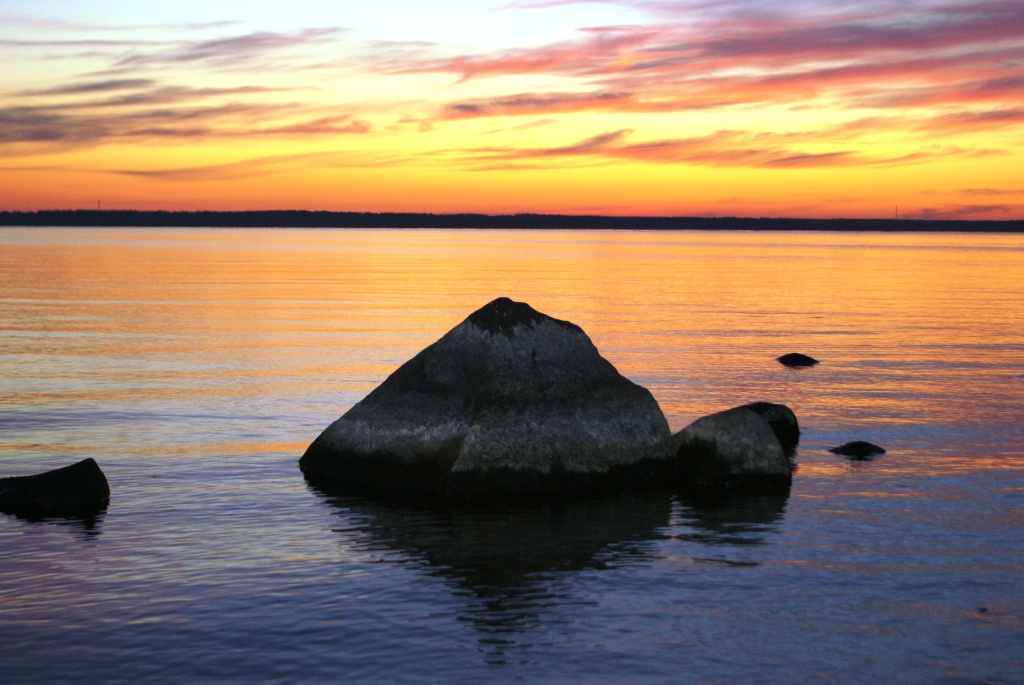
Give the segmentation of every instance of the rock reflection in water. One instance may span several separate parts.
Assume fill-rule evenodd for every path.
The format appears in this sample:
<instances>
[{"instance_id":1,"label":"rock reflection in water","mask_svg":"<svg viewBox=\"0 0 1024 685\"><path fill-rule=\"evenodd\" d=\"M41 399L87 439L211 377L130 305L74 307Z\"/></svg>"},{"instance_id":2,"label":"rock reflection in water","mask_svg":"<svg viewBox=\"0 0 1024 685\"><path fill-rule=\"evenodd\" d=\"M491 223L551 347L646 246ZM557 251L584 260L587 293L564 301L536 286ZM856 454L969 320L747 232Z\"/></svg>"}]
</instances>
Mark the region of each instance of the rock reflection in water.
<instances>
[{"instance_id":1,"label":"rock reflection in water","mask_svg":"<svg viewBox=\"0 0 1024 685\"><path fill-rule=\"evenodd\" d=\"M99 511L85 515L57 517L49 516L44 517L21 512L6 514L32 525L51 525L58 526L78 535L84 540L96 539L102 532L101 524L106 513L106 507Z\"/></svg>"},{"instance_id":2,"label":"rock reflection in water","mask_svg":"<svg viewBox=\"0 0 1024 685\"><path fill-rule=\"evenodd\" d=\"M717 545L754 545L761 544L782 518L788 501L788 494L752 495L713 492L680 495L681 508L678 519L693 531L673 536L679 539Z\"/></svg>"},{"instance_id":3,"label":"rock reflection in water","mask_svg":"<svg viewBox=\"0 0 1024 685\"><path fill-rule=\"evenodd\" d=\"M467 606L460 619L470 621L481 634L480 641L487 661L502 661L507 646L517 643L516 635L528 632L534 626L553 617L550 608L576 602L566 582L566 574L650 561L650 547L643 542L664 538L672 507L672 495L665 493L485 507L442 504L402 505L320 492L352 526L345 528L367 534L366 548L394 552L426 563L428 572L451 581L454 596L466 598Z\"/></svg>"}]
</instances>

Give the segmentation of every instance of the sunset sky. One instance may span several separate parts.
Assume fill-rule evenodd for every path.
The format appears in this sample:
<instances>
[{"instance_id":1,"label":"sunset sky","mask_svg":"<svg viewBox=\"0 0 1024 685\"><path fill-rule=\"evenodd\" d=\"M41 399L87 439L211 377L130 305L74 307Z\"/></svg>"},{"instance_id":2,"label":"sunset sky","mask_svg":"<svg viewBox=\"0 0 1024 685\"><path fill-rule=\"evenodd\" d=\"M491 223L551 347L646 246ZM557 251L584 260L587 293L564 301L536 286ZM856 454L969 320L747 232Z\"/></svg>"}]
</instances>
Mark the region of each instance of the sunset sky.
<instances>
[{"instance_id":1,"label":"sunset sky","mask_svg":"<svg viewBox=\"0 0 1024 685\"><path fill-rule=\"evenodd\" d=\"M292 209L841 217L892 217L921 218L1024 219L1024 1L944 2L921 0L832 1L494 0L378 0L374 2L178 0L169 4L119 0L1 0L0 16L0 210L102 207L112 209Z\"/></svg>"}]
</instances>

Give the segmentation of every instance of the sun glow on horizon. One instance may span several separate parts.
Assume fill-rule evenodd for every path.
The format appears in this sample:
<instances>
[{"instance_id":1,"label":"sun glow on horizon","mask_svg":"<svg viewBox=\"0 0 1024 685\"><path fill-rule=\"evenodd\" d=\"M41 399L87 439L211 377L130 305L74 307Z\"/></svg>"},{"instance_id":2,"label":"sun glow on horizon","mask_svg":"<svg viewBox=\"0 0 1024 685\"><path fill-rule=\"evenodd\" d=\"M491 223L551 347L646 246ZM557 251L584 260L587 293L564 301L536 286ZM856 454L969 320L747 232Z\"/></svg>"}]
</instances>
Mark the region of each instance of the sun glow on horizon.
<instances>
[{"instance_id":1,"label":"sun glow on horizon","mask_svg":"<svg viewBox=\"0 0 1024 685\"><path fill-rule=\"evenodd\" d=\"M1024 6L1011 1L902 3L798 0L766 11L748 0L714 3L620 0L493 3L468 0L431 5L387 0L362 9L309 0L288 3L177 2L173 8L148 9L118 0L84 3L8 1L0 12L0 52L7 72L0 90L0 210L103 207L113 209L309 209L375 211L602 213L606 214L890 217L896 204L905 218L1024 219L1024 126Z\"/></svg>"}]
</instances>

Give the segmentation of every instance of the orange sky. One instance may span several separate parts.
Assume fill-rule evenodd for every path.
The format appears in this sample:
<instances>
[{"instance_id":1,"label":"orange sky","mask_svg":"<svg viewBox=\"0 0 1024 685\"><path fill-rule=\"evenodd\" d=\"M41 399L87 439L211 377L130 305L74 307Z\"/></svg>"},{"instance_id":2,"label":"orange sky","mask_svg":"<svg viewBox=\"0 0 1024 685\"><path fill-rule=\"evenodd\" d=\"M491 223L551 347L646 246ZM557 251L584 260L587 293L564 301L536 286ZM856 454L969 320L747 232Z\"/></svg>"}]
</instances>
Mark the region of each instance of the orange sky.
<instances>
[{"instance_id":1,"label":"orange sky","mask_svg":"<svg viewBox=\"0 0 1024 685\"><path fill-rule=\"evenodd\" d=\"M1014 1L825 2L801 0L768 4L743 0L459 1L433 3L382 0L365 9L321 0L280 3L183 0L155 10L119 0L34 2L6 0L0 13L0 209L96 208L181 209L312 209L377 211L602 213L606 214L889 217L923 218L1024 219L1024 4Z\"/></svg>"}]
</instances>

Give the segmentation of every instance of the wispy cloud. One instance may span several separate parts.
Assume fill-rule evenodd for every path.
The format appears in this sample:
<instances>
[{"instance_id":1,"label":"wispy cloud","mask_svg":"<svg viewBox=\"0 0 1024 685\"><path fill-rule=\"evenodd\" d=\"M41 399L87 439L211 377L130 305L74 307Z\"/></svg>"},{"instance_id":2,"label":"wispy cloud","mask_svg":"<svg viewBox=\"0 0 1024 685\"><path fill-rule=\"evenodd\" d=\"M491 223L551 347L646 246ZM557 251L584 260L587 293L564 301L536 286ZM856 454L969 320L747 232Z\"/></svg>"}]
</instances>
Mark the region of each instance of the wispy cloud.
<instances>
[{"instance_id":1,"label":"wispy cloud","mask_svg":"<svg viewBox=\"0 0 1024 685\"><path fill-rule=\"evenodd\" d=\"M212 181L228 181L289 172L312 165L322 168L368 168L390 166L402 162L394 158L378 154L347 151L324 151L324 152L256 157L230 163L151 169L124 168L103 170L103 173L172 182L177 181L193 182Z\"/></svg>"},{"instance_id":2,"label":"wispy cloud","mask_svg":"<svg viewBox=\"0 0 1024 685\"><path fill-rule=\"evenodd\" d=\"M326 136L367 133L372 129L369 122L346 115L323 116L282 122L286 116L294 117L294 108L286 104L250 103L228 103L219 105L148 108L133 112L124 112L113 118L97 113L65 113L57 109L26 107L0 108L0 143L45 143L65 146L117 141L146 139L159 140L206 139L223 140L268 136Z\"/></svg>"},{"instance_id":3,"label":"wispy cloud","mask_svg":"<svg viewBox=\"0 0 1024 685\"><path fill-rule=\"evenodd\" d=\"M1024 215L1024 204L950 204L936 207L926 208L910 212L904 215L907 219L934 220L950 220L989 219L995 218L1012 219Z\"/></svg>"},{"instance_id":4,"label":"wispy cloud","mask_svg":"<svg viewBox=\"0 0 1024 685\"><path fill-rule=\"evenodd\" d=\"M273 53L293 48L327 44L334 41L345 30L338 27L310 28L288 33L274 32L258 32L210 40L184 42L170 49L135 53L123 57L114 64L115 69L135 68L144 65L162 64L205 63L215 66L238 66L258 60L265 60Z\"/></svg>"},{"instance_id":5,"label":"wispy cloud","mask_svg":"<svg viewBox=\"0 0 1024 685\"><path fill-rule=\"evenodd\" d=\"M290 88L238 83L226 86L185 86L165 82L167 72L160 69L176 65L194 70L243 69L247 78L257 79L254 68L265 71L279 65L276 60L292 51L333 43L345 29L328 27L284 32L254 32L207 40L177 40L154 43L143 40L115 41L91 38L56 41L27 41L37 45L69 48L87 45L106 48L110 67L86 79L21 91L0 106L0 143L24 143L75 146L130 139L198 140L262 136L331 135L369 132L370 124L347 113L324 113L322 104L299 100L288 102L274 96ZM205 30L233 25L229 22L198 25L194 28Z\"/></svg>"},{"instance_id":6,"label":"wispy cloud","mask_svg":"<svg viewBox=\"0 0 1024 685\"><path fill-rule=\"evenodd\" d=\"M335 115L291 124L269 127L248 132L246 134L309 136L322 135L353 134L362 134L371 132L371 125L367 120L355 119L348 115Z\"/></svg>"},{"instance_id":7,"label":"wispy cloud","mask_svg":"<svg viewBox=\"0 0 1024 685\"><path fill-rule=\"evenodd\" d=\"M846 166L887 166L917 163L942 157L957 157L968 158L999 153L991 150L968 149L955 146L930 146L910 153L894 154L866 154L855 149L812 151L795 147L801 140L812 141L819 135L815 132L774 134L724 130L703 136L634 142L628 142L631 130L615 130L563 146L545 147L483 147L463 151L461 159L471 168L486 169L515 165L519 168L538 168L546 166L550 159L587 157L594 161L630 160L662 164L686 164L704 166L776 169Z\"/></svg>"},{"instance_id":8,"label":"wispy cloud","mask_svg":"<svg viewBox=\"0 0 1024 685\"><path fill-rule=\"evenodd\" d=\"M554 93L448 105L444 117L503 116L572 110L611 109L654 112L752 104L791 104L818 101L820 105L899 109L914 106L987 106L1004 108L1024 91L1024 4L1000 0L956 4L915 4L912 12L862 3L841 3L834 13L804 15L780 11L770 14L736 12L736 3L716 3L734 9L728 14L693 15L694 3L684 3L687 20L640 26L604 27L582 31L578 40L489 54L465 55L388 67L405 71L452 73L459 82L498 76L547 75L576 79L589 93L583 96ZM638 2L635 6L668 14L672 4Z\"/></svg>"},{"instance_id":9,"label":"wispy cloud","mask_svg":"<svg viewBox=\"0 0 1024 685\"><path fill-rule=\"evenodd\" d=\"M154 85L153 79L136 79L112 79L100 81L92 81L67 84L44 89L23 91L20 95L27 96L77 95L82 94L103 93L112 91L133 90Z\"/></svg>"},{"instance_id":10,"label":"wispy cloud","mask_svg":"<svg viewBox=\"0 0 1024 685\"><path fill-rule=\"evenodd\" d=\"M959 194L969 196L991 197L1012 196L1019 196L1024 197L1024 186L1017 188L965 188L958 191Z\"/></svg>"},{"instance_id":11,"label":"wispy cloud","mask_svg":"<svg viewBox=\"0 0 1024 685\"><path fill-rule=\"evenodd\" d=\"M916 123L917 130L930 133L939 132L990 130L996 128L1024 126L1024 107L1011 109L993 109L989 110L956 112L935 116Z\"/></svg>"},{"instance_id":12,"label":"wispy cloud","mask_svg":"<svg viewBox=\"0 0 1024 685\"><path fill-rule=\"evenodd\" d=\"M646 108L631 94L606 92L602 93L569 93L549 92L547 93L524 93L487 100L453 103L445 106L442 111L442 118L447 120L499 116L512 116L565 113L606 110L613 111L638 111Z\"/></svg>"},{"instance_id":13,"label":"wispy cloud","mask_svg":"<svg viewBox=\"0 0 1024 685\"><path fill-rule=\"evenodd\" d=\"M157 24L107 24L72 21L55 17L45 17L18 15L9 15L0 10L0 20L5 26L71 33L136 33L140 31L154 31L191 32L215 29L222 29L238 25L239 20L223 20L204 22L181 22Z\"/></svg>"},{"instance_id":14,"label":"wispy cloud","mask_svg":"<svg viewBox=\"0 0 1024 685\"><path fill-rule=\"evenodd\" d=\"M62 27L71 38L12 41L19 44L71 50L86 47L103 48L91 58L108 61L109 67L84 78L15 92L0 102L0 144L31 145L29 153L129 140L198 141L220 141L250 137L324 137L371 132L371 122L335 105L307 97L317 91L304 80L287 79L297 86L285 87L246 83L233 75L225 86L168 84L169 75L187 67L191 81L203 83L203 72L225 70L244 73L243 79L259 80L259 74L281 68L283 64L302 69L290 56L297 55L302 63L315 51L337 41L346 30L338 27L320 27L289 31L259 31L203 40L123 40L106 38L109 27L77 25ZM207 31L233 26L233 22L194 25L195 30ZM282 100L280 93L292 91L292 101Z\"/></svg>"}]
</instances>

